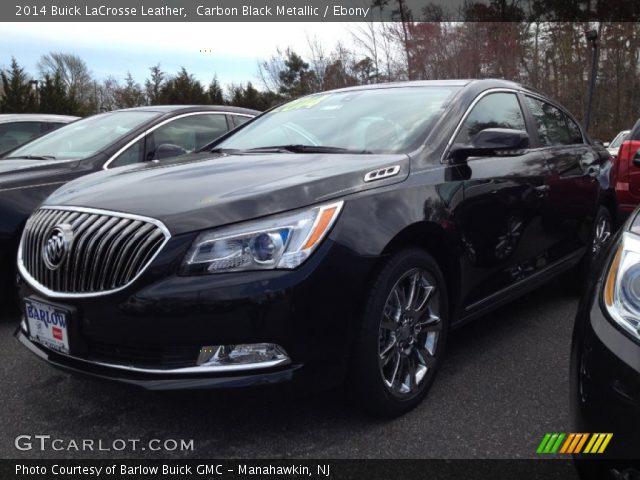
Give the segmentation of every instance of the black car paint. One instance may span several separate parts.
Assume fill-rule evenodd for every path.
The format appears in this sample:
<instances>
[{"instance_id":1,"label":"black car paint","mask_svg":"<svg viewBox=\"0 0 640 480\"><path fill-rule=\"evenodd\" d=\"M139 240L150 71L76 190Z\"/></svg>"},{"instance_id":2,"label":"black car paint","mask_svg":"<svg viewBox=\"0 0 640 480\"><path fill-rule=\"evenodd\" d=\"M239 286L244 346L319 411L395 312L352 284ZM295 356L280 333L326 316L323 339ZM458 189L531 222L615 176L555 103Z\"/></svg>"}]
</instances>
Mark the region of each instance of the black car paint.
<instances>
[{"instance_id":1,"label":"black car paint","mask_svg":"<svg viewBox=\"0 0 640 480\"><path fill-rule=\"evenodd\" d=\"M159 106L157 107L142 107L130 110L158 112L157 116L132 131L103 150L87 158L71 161L15 159L0 158L0 301L7 301L11 295L15 278L15 259L21 232L28 217L48 196L65 183L82 176L102 170L108 160L131 141L149 129L172 118L196 112L227 112L227 126L231 130L235 127L230 116L235 113L255 116L260 113L252 110L231 107L195 106Z\"/></svg>"},{"instance_id":2,"label":"black car paint","mask_svg":"<svg viewBox=\"0 0 640 480\"><path fill-rule=\"evenodd\" d=\"M624 232L640 233L640 218L636 209L629 217L609 246L607 252L593 269L588 287L583 295L577 312L572 341L571 358L571 405L573 427L576 431L613 433L613 437L604 454L599 456L600 462L589 461L589 455L576 456L576 460L581 471L585 472L585 478L590 478L587 472L599 472L603 475L613 469L621 472L627 470L640 474L640 392L640 341L622 330L610 317L603 302L603 292L607 274Z\"/></svg>"},{"instance_id":3,"label":"black car paint","mask_svg":"<svg viewBox=\"0 0 640 480\"><path fill-rule=\"evenodd\" d=\"M557 147L541 148L531 115L525 112L531 145L523 155L474 158L461 166L444 158L456 126L477 97L489 91L517 91L523 111L527 112L522 94L540 95L508 81L487 80L449 83L463 87L451 101L420 148L405 155L295 154L199 154L190 163L148 165L93 175L68 184L51 196L45 204L90 207L134 213L162 220L172 233L172 239L138 281L127 289L104 297L67 299L58 302L76 311L77 355L88 355L82 339L129 345L194 345L272 342L282 345L300 368L294 372L317 387L338 384L345 376L360 305L371 279L385 257L402 246L419 245L429 250L439 262L448 283L452 321L456 326L524 293L555 275L576 265L584 252L597 204L606 204L613 194L600 177L588 175L580 164L607 171L609 155L586 139L587 145L558 161ZM187 277L178 275L180 264L199 231L336 199L345 199L344 209L328 238L306 263L292 271L263 271ZM522 233L505 252L496 255L497 248L514 218L521 223ZM390 165L400 165L400 175L383 180L365 183L364 173ZM57 303L23 282L20 295ZM584 195L568 204L561 191L569 186ZM217 386L218 381L201 377L199 385ZM124 373L111 371L110 377L123 379ZM254 373L249 376L259 381L265 373ZM193 388L195 382L185 379L185 387ZM137 381L148 387L148 376Z\"/></svg>"}]
</instances>

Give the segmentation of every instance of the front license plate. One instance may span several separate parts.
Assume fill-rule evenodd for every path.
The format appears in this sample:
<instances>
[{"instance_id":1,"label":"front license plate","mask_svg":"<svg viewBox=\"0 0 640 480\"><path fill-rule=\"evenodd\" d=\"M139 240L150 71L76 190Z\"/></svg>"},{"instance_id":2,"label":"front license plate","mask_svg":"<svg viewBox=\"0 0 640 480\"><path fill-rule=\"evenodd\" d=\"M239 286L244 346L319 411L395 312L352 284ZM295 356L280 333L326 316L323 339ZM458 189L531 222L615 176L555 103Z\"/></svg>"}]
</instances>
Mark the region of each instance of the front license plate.
<instances>
[{"instance_id":1,"label":"front license plate","mask_svg":"<svg viewBox=\"0 0 640 480\"><path fill-rule=\"evenodd\" d=\"M48 348L67 354L69 353L68 329L67 321L69 313L49 305L31 300L25 300L25 311L29 329L30 338Z\"/></svg>"}]
</instances>

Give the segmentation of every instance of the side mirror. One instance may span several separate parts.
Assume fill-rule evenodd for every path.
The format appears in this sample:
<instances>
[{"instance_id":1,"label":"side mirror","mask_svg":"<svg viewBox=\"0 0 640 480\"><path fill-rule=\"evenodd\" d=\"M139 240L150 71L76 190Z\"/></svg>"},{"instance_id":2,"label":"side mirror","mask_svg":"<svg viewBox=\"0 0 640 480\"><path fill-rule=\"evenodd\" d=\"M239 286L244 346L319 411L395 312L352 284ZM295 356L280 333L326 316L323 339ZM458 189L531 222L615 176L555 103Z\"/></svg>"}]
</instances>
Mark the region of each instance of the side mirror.
<instances>
[{"instance_id":1,"label":"side mirror","mask_svg":"<svg viewBox=\"0 0 640 480\"><path fill-rule=\"evenodd\" d=\"M471 139L471 145L459 144L454 144L450 151L453 159L457 162L465 162L468 157L474 156L483 157L499 155L508 156L522 155L524 149L528 148L530 144L527 132L520 130L500 128L488 128L480 131Z\"/></svg>"},{"instance_id":2,"label":"side mirror","mask_svg":"<svg viewBox=\"0 0 640 480\"><path fill-rule=\"evenodd\" d=\"M632 159L632 162L635 166L640 167L640 148L634 155Z\"/></svg>"},{"instance_id":3,"label":"side mirror","mask_svg":"<svg viewBox=\"0 0 640 480\"><path fill-rule=\"evenodd\" d=\"M166 158L175 157L183 155L189 152L177 145L171 144L160 144L156 149L152 160L158 160Z\"/></svg>"},{"instance_id":4,"label":"side mirror","mask_svg":"<svg viewBox=\"0 0 640 480\"><path fill-rule=\"evenodd\" d=\"M607 148L610 146L610 142L604 142L603 145L606 149Z\"/></svg>"},{"instance_id":5,"label":"side mirror","mask_svg":"<svg viewBox=\"0 0 640 480\"><path fill-rule=\"evenodd\" d=\"M594 139L593 142L593 144L600 146L606 147L608 145L603 144L603 142L597 139Z\"/></svg>"}]
</instances>

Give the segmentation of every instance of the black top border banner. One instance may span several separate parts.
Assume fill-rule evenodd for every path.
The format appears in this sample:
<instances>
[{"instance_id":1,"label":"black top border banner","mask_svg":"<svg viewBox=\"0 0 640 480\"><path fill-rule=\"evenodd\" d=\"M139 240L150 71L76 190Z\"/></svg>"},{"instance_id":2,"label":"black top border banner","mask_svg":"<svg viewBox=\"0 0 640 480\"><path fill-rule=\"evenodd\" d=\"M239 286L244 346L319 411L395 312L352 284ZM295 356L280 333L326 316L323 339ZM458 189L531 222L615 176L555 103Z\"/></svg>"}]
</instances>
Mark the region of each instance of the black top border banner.
<instances>
[{"instance_id":1,"label":"black top border banner","mask_svg":"<svg viewBox=\"0 0 640 480\"><path fill-rule=\"evenodd\" d=\"M635 22L640 20L640 2L632 0L578 0L570 2L563 0L307 0L72 0L53 2L46 0L14 0L0 3L0 21L5 22L364 22L559 22L587 22L594 21Z\"/></svg>"}]
</instances>

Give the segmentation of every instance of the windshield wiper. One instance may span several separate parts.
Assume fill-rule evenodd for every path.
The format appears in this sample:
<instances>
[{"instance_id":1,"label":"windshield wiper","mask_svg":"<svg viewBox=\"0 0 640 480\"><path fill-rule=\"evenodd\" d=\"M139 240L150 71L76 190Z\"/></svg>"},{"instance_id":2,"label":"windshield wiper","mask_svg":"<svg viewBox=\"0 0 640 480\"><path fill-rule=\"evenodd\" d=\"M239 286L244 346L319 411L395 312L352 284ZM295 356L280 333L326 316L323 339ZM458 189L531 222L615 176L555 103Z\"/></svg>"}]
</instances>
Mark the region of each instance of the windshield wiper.
<instances>
[{"instance_id":1,"label":"windshield wiper","mask_svg":"<svg viewBox=\"0 0 640 480\"><path fill-rule=\"evenodd\" d=\"M56 156L36 155L23 155L21 156L15 156L5 157L5 159L19 159L38 160L55 160Z\"/></svg>"},{"instance_id":2,"label":"windshield wiper","mask_svg":"<svg viewBox=\"0 0 640 480\"><path fill-rule=\"evenodd\" d=\"M269 153L273 152L278 153L282 152L301 153L345 153L368 154L373 153L366 150L353 150L345 148L328 146L306 145L291 145L283 145L260 147L244 150L244 152L261 153Z\"/></svg>"}]
</instances>

